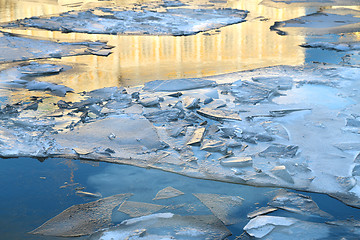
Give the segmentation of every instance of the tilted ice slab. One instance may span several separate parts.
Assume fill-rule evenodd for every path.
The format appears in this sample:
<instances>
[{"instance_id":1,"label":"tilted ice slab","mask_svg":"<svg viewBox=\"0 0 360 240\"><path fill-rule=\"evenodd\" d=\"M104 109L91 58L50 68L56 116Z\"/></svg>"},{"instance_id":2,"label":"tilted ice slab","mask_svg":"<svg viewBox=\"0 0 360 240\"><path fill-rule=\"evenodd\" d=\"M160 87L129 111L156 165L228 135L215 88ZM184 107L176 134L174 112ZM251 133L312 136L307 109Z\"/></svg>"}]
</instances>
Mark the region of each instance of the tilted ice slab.
<instances>
[{"instance_id":1,"label":"tilted ice slab","mask_svg":"<svg viewBox=\"0 0 360 240\"><path fill-rule=\"evenodd\" d=\"M166 90L158 91L135 88L106 88L86 93L87 99L80 102L71 102L59 101L53 108L53 114L31 118L26 115L27 111L23 104L2 106L0 113L1 128L0 143L0 156L5 157L25 156L32 157L61 157L92 160L133 165L146 168L154 168L177 173L192 177L258 186L275 186L329 194L352 206L360 207L359 170L360 162L357 156L360 151L360 118L358 114L360 99L358 94L360 69L355 67L314 65L299 67L281 66L234 73L202 79L206 86L202 88L191 79L169 81L172 92ZM186 108L189 98L196 99L194 108ZM223 84L216 85L215 81Z\"/></svg>"},{"instance_id":2,"label":"tilted ice slab","mask_svg":"<svg viewBox=\"0 0 360 240\"><path fill-rule=\"evenodd\" d=\"M103 48L108 48L107 44L100 42L76 42L72 43L68 42L56 42L47 40L43 40L2 32L0 30L0 63L5 62L21 61L34 59L53 58L58 58L68 56L82 55L95 54L100 51L105 50L110 54L109 50Z\"/></svg>"},{"instance_id":3,"label":"tilted ice slab","mask_svg":"<svg viewBox=\"0 0 360 240\"><path fill-rule=\"evenodd\" d=\"M131 10L127 10L117 7L111 8L98 8L91 10L75 12L75 11L64 13L58 16L48 17L33 17L2 25L4 27L31 27L45 29L54 31L73 32L91 33L98 34L125 34L168 35L191 35L196 33L210 30L237 23L243 22L247 14L247 11L232 9L201 9L173 8L160 12L144 10L135 11Z\"/></svg>"},{"instance_id":4,"label":"tilted ice slab","mask_svg":"<svg viewBox=\"0 0 360 240\"><path fill-rule=\"evenodd\" d=\"M276 31L281 35L286 34L287 31L299 31L305 33L316 34L339 33L355 32L359 31L360 27L360 12L355 10L349 9L333 9L329 10L324 10L320 12L314 13L304 16L288 20L275 23L270 29Z\"/></svg>"}]
</instances>

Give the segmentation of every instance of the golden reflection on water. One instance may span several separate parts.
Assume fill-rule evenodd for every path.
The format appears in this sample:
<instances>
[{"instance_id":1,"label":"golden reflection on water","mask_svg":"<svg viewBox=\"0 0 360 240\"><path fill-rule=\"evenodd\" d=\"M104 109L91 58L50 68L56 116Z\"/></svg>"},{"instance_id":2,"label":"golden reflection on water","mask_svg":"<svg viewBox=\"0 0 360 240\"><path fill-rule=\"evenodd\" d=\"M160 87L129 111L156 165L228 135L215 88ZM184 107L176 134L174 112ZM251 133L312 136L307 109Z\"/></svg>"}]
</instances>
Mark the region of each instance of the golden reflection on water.
<instances>
[{"instance_id":1,"label":"golden reflection on water","mask_svg":"<svg viewBox=\"0 0 360 240\"><path fill-rule=\"evenodd\" d=\"M196 35L180 37L162 36L95 35L76 33L66 34L42 30L24 30L4 29L4 31L19 33L42 38L68 40L99 40L106 41L111 45L115 46L111 55L107 57L89 56L65 57L56 61L74 65L75 69L62 77L47 77L46 81L61 83L72 88L77 92L111 86L128 86L139 85L152 80L161 80L188 77L200 77L281 64L292 65L303 64L305 58L303 49L297 46L305 41L304 36L280 36L268 29L275 21L289 19L305 15L306 8L277 9L258 5L262 0L243 1L228 1L224 6L235 8L249 10L250 12L246 22L221 28L219 33L211 30L208 35L201 33ZM11 21L27 17L52 14L70 10L69 6L77 1L62 0L60 7L57 1L49 1L45 3L35 2L0 0L0 21ZM259 16L270 19L267 21L260 21ZM117 0L117 4L122 2Z\"/></svg>"}]
</instances>

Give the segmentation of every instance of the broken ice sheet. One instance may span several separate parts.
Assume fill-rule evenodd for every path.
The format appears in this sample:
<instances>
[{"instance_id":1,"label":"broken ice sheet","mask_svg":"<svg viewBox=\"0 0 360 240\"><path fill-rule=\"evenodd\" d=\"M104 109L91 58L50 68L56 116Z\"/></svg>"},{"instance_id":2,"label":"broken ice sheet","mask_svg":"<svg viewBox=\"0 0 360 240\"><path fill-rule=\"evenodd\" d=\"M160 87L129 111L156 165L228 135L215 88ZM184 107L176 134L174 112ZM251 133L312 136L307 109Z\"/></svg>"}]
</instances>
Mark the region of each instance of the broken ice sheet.
<instances>
[{"instance_id":1,"label":"broken ice sheet","mask_svg":"<svg viewBox=\"0 0 360 240\"><path fill-rule=\"evenodd\" d=\"M158 192L153 200L166 199L175 197L185 194L179 190L174 188L170 186L163 189Z\"/></svg>"},{"instance_id":2,"label":"broken ice sheet","mask_svg":"<svg viewBox=\"0 0 360 240\"><path fill-rule=\"evenodd\" d=\"M118 211L128 214L131 217L139 217L152 214L164 208L165 206L154 204L140 202L126 201L122 203L118 209Z\"/></svg>"},{"instance_id":3,"label":"broken ice sheet","mask_svg":"<svg viewBox=\"0 0 360 240\"><path fill-rule=\"evenodd\" d=\"M53 31L74 32L105 34L136 34L159 35L191 35L199 32L206 31L237 23L243 22L247 14L246 11L228 8L218 9L203 9L171 8L161 12L144 10L125 10L120 7L110 7L106 8L97 8L84 11L74 11L63 13L58 16L48 17L36 17L19 20L7 24L3 24L3 27L34 27Z\"/></svg>"},{"instance_id":4,"label":"broken ice sheet","mask_svg":"<svg viewBox=\"0 0 360 240\"><path fill-rule=\"evenodd\" d=\"M185 216L175 215L171 213L159 213L137 218L126 220L117 226L100 232L95 234L90 237L91 240L129 239L181 239L185 240L190 239L198 240L209 239L223 239L232 234L217 218L211 215Z\"/></svg>"},{"instance_id":5,"label":"broken ice sheet","mask_svg":"<svg viewBox=\"0 0 360 240\"><path fill-rule=\"evenodd\" d=\"M200 201L210 209L212 213L222 221L225 225L229 225L237 223L239 220L238 214L237 212L242 204L243 200L241 197L237 196L231 196L215 194L197 193L192 194L197 197Z\"/></svg>"},{"instance_id":6,"label":"broken ice sheet","mask_svg":"<svg viewBox=\"0 0 360 240\"><path fill-rule=\"evenodd\" d=\"M120 194L108 197L91 202L72 206L34 230L29 233L50 236L74 237L92 234L94 232L109 226L111 223L111 217L113 209L132 195L132 194L127 193L125 194Z\"/></svg>"},{"instance_id":7,"label":"broken ice sheet","mask_svg":"<svg viewBox=\"0 0 360 240\"><path fill-rule=\"evenodd\" d=\"M283 35L285 31L291 31L292 28L296 28L300 29L306 33L321 35L321 34L338 33L358 32L360 28L360 18L354 15L354 10L346 9L333 9L330 11L326 10L297 18L275 23L270 29L279 32L277 33ZM359 13L355 15L360 15L360 12L356 11L355 12Z\"/></svg>"},{"instance_id":8,"label":"broken ice sheet","mask_svg":"<svg viewBox=\"0 0 360 240\"><path fill-rule=\"evenodd\" d=\"M280 208L288 211L300 214L311 216L315 216L327 218L333 217L329 214L319 209L318 205L309 197L301 194L285 191L287 190L279 190L277 195L268 203L271 206L276 208Z\"/></svg>"},{"instance_id":9,"label":"broken ice sheet","mask_svg":"<svg viewBox=\"0 0 360 240\"><path fill-rule=\"evenodd\" d=\"M1 32L0 30L0 62L6 62L21 61L33 59L52 58L58 58L67 56L86 55L91 54L90 48L92 49L92 53L98 51L107 46L105 43L99 42L55 42L47 40L42 40L9 33Z\"/></svg>"}]
</instances>

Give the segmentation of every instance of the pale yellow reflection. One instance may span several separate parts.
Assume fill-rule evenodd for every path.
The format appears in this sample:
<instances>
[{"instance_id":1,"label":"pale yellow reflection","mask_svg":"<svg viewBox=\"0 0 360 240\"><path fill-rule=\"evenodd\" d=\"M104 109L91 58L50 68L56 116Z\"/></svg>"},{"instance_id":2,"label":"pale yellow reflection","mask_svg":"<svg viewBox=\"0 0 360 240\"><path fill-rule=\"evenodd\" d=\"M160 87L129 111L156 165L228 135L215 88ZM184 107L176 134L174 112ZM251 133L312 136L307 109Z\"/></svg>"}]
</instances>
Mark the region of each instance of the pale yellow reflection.
<instances>
[{"instance_id":1,"label":"pale yellow reflection","mask_svg":"<svg viewBox=\"0 0 360 240\"><path fill-rule=\"evenodd\" d=\"M247 22L222 28L220 32L210 31L210 35L199 34L192 36L181 37L161 36L151 36L97 35L73 33L69 34L39 30L5 30L43 38L67 40L103 40L114 46L113 53L109 57L87 56L67 57L60 59L61 63L74 64L75 69L67 74L59 75L63 77L49 77L45 80L64 84L72 88L77 92L111 86L127 86L140 85L147 81L187 77L200 77L281 64L292 65L304 64L304 50L298 46L305 41L304 36L280 36L268 29L274 21L289 19L305 15L305 8L283 9L269 8L258 4L262 0L250 1L245 0L241 1L229 1L225 6L234 8L250 10ZM59 5L37 4L33 3L28 6L16 6L8 11L19 13L25 11L25 16L59 13ZM268 21L261 21L255 18L260 16L271 19ZM22 18L19 14L10 20ZM8 1L0 0L1 6Z\"/></svg>"}]
</instances>

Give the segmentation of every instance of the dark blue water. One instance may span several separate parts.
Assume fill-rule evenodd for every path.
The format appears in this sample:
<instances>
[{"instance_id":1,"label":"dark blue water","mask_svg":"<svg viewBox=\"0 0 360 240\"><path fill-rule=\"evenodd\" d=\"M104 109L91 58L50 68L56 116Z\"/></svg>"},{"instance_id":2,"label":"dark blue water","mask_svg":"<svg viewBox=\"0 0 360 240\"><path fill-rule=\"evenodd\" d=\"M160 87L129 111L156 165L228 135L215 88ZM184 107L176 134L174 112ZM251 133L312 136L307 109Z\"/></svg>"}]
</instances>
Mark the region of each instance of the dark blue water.
<instances>
[{"instance_id":1,"label":"dark blue water","mask_svg":"<svg viewBox=\"0 0 360 240\"><path fill-rule=\"evenodd\" d=\"M100 192L104 197L121 193L133 193L132 201L150 202L159 190L171 186L182 191L186 194L177 198L160 200L157 204L168 205L187 204L195 209L194 214L211 214L211 212L194 197L191 193L213 193L239 196L245 199L243 204L238 213L240 223L228 227L234 234L228 239L233 239L242 233L242 229L248 221L246 214L256 209L256 207L266 206L267 202L274 196L276 189L266 188L258 188L234 184L188 178L183 176L156 170L143 169L131 166L102 163L94 164L93 162L85 163L79 161L60 159L48 159L43 162L28 158L20 158L16 159L0 159L0 239L64 239L66 238L44 237L31 235L27 233L74 204L79 204L96 200L88 197L82 197L75 194L75 187L85 187L84 191L95 192ZM317 203L321 209L331 214L338 219L346 219L352 217L360 220L360 210L349 207L337 200L322 194L304 193L311 196ZM129 217L119 213L113 220L117 223ZM277 215L295 217L284 211L278 211ZM174 213L184 214L184 210L174 210ZM310 219L314 221L322 221L318 219Z\"/></svg>"}]
</instances>

